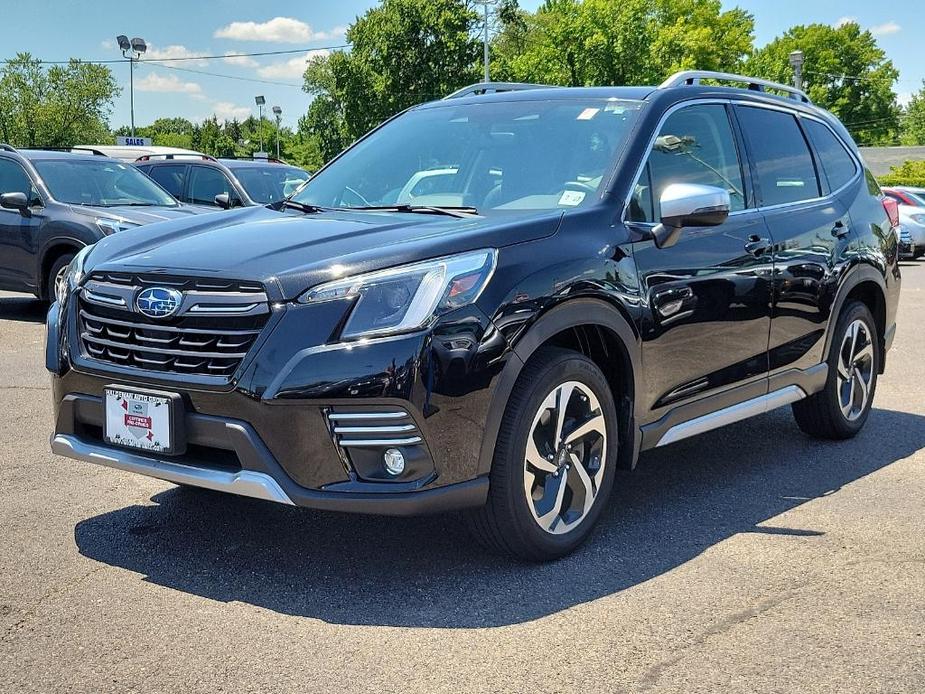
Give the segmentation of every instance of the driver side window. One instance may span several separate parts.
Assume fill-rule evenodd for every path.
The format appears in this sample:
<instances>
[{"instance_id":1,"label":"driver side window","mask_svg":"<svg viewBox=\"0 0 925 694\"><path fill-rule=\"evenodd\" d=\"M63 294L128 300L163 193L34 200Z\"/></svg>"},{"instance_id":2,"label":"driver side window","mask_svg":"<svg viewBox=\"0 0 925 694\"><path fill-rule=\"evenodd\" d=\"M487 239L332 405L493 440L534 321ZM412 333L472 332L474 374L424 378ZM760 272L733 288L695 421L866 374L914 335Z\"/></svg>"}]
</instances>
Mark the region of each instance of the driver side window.
<instances>
[{"instance_id":1,"label":"driver side window","mask_svg":"<svg viewBox=\"0 0 925 694\"><path fill-rule=\"evenodd\" d=\"M676 183L689 183L714 186L728 190L731 201L731 211L743 210L746 204L742 173L732 129L725 106L721 104L702 104L680 109L668 117L656 139L642 175L636 185L630 205L630 220L642 222L657 222L660 218L659 199L667 186Z\"/></svg>"}]
</instances>

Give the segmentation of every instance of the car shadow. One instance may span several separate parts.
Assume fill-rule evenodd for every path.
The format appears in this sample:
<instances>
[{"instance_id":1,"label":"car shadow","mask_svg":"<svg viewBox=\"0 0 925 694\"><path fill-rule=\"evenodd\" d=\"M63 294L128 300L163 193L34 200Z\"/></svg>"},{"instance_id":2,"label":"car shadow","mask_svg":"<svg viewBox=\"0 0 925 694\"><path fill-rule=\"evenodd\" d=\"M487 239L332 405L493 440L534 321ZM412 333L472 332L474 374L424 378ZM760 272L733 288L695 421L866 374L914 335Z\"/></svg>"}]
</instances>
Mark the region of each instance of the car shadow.
<instances>
[{"instance_id":1,"label":"car shadow","mask_svg":"<svg viewBox=\"0 0 925 694\"><path fill-rule=\"evenodd\" d=\"M0 320L11 320L35 323L44 323L48 309L48 303L28 295L5 295L0 297Z\"/></svg>"},{"instance_id":2,"label":"car shadow","mask_svg":"<svg viewBox=\"0 0 925 694\"><path fill-rule=\"evenodd\" d=\"M286 614L345 624L472 628L522 623L627 589L680 566L721 541L743 532L812 538L823 533L813 528L762 527L762 523L885 467L925 446L925 417L901 412L874 409L864 431L851 442L819 442L802 435L785 409L644 454L635 472L620 474L612 501L589 541L572 556L546 565L523 564L485 553L465 532L457 515L397 520L319 512L196 490L175 488L153 496L154 505L132 506L87 519L74 528L78 551L89 558L143 575L148 582L219 601L239 601Z\"/></svg>"}]
</instances>

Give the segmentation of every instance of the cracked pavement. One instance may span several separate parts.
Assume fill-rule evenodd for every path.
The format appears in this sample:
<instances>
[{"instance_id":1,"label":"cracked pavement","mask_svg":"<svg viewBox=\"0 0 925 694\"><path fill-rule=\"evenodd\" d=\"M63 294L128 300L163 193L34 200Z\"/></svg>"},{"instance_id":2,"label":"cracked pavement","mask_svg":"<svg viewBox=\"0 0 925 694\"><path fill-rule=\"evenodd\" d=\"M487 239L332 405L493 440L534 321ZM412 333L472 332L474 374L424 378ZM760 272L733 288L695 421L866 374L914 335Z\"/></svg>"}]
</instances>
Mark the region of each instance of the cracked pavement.
<instances>
[{"instance_id":1,"label":"cracked pavement","mask_svg":"<svg viewBox=\"0 0 925 694\"><path fill-rule=\"evenodd\" d=\"M787 408L643 455L636 472L619 477L614 499L589 543L569 559L543 566L513 564L475 548L454 516L419 519L382 519L314 512L175 487L162 482L54 457L49 453L50 397L42 356L44 308L28 298L0 292L0 634L0 692L292 692L352 691L491 692L915 692L925 688L925 263L905 263L898 332L867 428L853 442L813 442L798 431Z\"/></svg>"}]
</instances>

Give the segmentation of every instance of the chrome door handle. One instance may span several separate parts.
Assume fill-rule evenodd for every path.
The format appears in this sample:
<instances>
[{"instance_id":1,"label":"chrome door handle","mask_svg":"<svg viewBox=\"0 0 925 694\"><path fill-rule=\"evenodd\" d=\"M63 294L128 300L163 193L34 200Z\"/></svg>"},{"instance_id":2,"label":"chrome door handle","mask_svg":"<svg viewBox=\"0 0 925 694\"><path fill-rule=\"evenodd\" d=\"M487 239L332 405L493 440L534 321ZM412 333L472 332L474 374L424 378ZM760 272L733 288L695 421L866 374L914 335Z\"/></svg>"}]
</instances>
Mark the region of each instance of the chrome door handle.
<instances>
[{"instance_id":1,"label":"chrome door handle","mask_svg":"<svg viewBox=\"0 0 925 694\"><path fill-rule=\"evenodd\" d=\"M771 239L760 237L756 235L750 235L744 247L747 252L756 256L760 255L771 247Z\"/></svg>"},{"instance_id":2,"label":"chrome door handle","mask_svg":"<svg viewBox=\"0 0 925 694\"><path fill-rule=\"evenodd\" d=\"M850 227L843 222L844 221L838 220L835 224L831 231L833 236L837 238L842 238L850 233Z\"/></svg>"}]
</instances>

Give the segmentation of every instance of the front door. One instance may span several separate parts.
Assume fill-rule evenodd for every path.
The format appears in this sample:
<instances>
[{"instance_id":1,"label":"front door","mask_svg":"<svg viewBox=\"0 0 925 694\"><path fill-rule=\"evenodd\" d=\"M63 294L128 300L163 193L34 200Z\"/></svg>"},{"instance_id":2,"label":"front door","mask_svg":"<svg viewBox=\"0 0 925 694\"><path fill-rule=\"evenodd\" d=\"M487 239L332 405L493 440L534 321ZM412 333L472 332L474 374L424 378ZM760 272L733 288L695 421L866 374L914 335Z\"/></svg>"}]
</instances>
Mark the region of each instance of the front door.
<instances>
[{"instance_id":1,"label":"front door","mask_svg":"<svg viewBox=\"0 0 925 694\"><path fill-rule=\"evenodd\" d=\"M654 421L675 407L712 395L724 394L735 386L745 386L728 395L726 405L767 393L768 343L771 315L771 243L764 218L755 210L746 185L739 144L731 126L730 109L723 103L702 103L684 107L669 116L661 128L630 205L630 219L650 225L659 220L659 195L672 183L694 183L721 187L729 191L733 208L727 222L715 227L685 229L676 246L660 249L648 240L633 245L645 305L641 327L645 387L646 422Z\"/></svg>"},{"instance_id":2,"label":"front door","mask_svg":"<svg viewBox=\"0 0 925 694\"><path fill-rule=\"evenodd\" d=\"M0 287L7 289L32 291L35 285L36 251L36 231L40 221L36 216L24 216L17 210L0 208ZM10 159L0 158L0 194L11 192L22 192L30 199L37 199L38 195L33 186L32 181L19 163Z\"/></svg>"}]
</instances>

